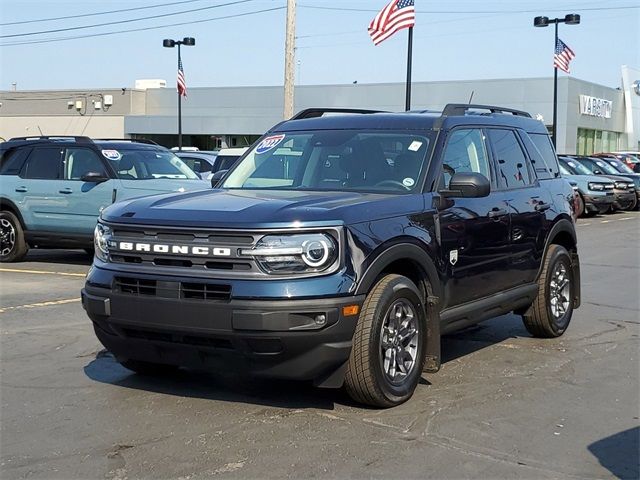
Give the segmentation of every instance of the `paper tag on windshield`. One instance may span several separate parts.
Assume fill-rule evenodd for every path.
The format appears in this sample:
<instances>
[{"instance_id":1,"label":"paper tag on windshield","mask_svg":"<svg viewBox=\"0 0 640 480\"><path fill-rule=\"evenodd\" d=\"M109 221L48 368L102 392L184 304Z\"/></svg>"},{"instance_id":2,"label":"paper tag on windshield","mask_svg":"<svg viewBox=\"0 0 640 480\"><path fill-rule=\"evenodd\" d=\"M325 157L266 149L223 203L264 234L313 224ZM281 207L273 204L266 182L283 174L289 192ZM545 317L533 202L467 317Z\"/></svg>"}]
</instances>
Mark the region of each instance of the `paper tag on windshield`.
<instances>
[{"instance_id":1,"label":"paper tag on windshield","mask_svg":"<svg viewBox=\"0 0 640 480\"><path fill-rule=\"evenodd\" d=\"M408 150L415 152L418 151L423 144L422 142L415 140L417 141L413 141L408 148Z\"/></svg>"},{"instance_id":2,"label":"paper tag on windshield","mask_svg":"<svg viewBox=\"0 0 640 480\"><path fill-rule=\"evenodd\" d=\"M268 138L263 139L257 147L255 151L256 154L263 154L277 146L285 137L285 134L276 135L267 137Z\"/></svg>"}]
</instances>

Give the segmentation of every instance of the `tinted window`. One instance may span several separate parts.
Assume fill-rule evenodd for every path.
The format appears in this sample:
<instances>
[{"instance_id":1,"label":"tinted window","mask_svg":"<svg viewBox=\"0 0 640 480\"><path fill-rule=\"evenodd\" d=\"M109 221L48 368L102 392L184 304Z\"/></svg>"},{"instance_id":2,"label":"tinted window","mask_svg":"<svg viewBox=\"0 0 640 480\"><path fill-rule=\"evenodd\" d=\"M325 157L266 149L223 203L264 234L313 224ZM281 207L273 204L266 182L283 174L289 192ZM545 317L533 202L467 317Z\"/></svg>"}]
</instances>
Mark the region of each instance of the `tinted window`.
<instances>
[{"instance_id":1,"label":"tinted window","mask_svg":"<svg viewBox=\"0 0 640 480\"><path fill-rule=\"evenodd\" d=\"M33 150L27 161L23 177L33 179L60 179L62 151L60 148L37 148Z\"/></svg>"},{"instance_id":2,"label":"tinted window","mask_svg":"<svg viewBox=\"0 0 640 480\"><path fill-rule=\"evenodd\" d=\"M90 172L106 175L105 169L103 164L95 152L89 149L83 148L67 148L66 150L64 162L64 179L75 180L80 180L83 175Z\"/></svg>"},{"instance_id":3,"label":"tinted window","mask_svg":"<svg viewBox=\"0 0 640 480\"><path fill-rule=\"evenodd\" d=\"M483 174L487 179L491 180L489 165L482 130L478 129L459 129L452 132L447 142L443 157L443 187L448 188L450 179L454 173L463 172L474 172Z\"/></svg>"},{"instance_id":4,"label":"tinted window","mask_svg":"<svg viewBox=\"0 0 640 480\"><path fill-rule=\"evenodd\" d=\"M488 132L493 148L498 166L498 174L499 180L504 188L514 188L529 185L531 182L525 156L514 132L510 130L494 129L490 129Z\"/></svg>"},{"instance_id":5,"label":"tinted window","mask_svg":"<svg viewBox=\"0 0 640 480\"><path fill-rule=\"evenodd\" d=\"M216 158L216 170L227 170L231 168L238 160L241 156L225 155L221 155Z\"/></svg>"},{"instance_id":6,"label":"tinted window","mask_svg":"<svg viewBox=\"0 0 640 480\"><path fill-rule=\"evenodd\" d=\"M550 139L548 135L538 134L531 134L529 135L538 152L531 152L532 161L534 161L534 168L539 179L558 177L558 165L555 152ZM538 157L537 153L539 153L541 157Z\"/></svg>"},{"instance_id":7,"label":"tinted window","mask_svg":"<svg viewBox=\"0 0 640 480\"><path fill-rule=\"evenodd\" d=\"M200 158L180 156L181 160L190 168L195 172L199 173L210 172L212 168L211 164L205 160Z\"/></svg>"},{"instance_id":8,"label":"tinted window","mask_svg":"<svg viewBox=\"0 0 640 480\"><path fill-rule=\"evenodd\" d=\"M18 149L4 150L0 152L0 174L5 175L18 175L22 168L30 150L30 148L20 148Z\"/></svg>"}]
</instances>

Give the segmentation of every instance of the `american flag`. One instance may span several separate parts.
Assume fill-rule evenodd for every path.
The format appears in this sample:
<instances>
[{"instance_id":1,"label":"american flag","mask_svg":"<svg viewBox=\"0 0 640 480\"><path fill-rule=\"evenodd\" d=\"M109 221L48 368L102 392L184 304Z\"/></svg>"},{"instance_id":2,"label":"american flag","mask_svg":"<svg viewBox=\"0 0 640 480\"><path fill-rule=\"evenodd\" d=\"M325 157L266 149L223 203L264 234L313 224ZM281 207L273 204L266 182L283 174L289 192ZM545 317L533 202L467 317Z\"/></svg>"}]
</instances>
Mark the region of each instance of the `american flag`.
<instances>
[{"instance_id":1,"label":"american flag","mask_svg":"<svg viewBox=\"0 0 640 480\"><path fill-rule=\"evenodd\" d=\"M560 69L568 74L570 73L569 68L569 64L572 59L575 58L575 54L562 40L558 39L556 44L554 58L554 67Z\"/></svg>"},{"instance_id":2,"label":"american flag","mask_svg":"<svg viewBox=\"0 0 640 480\"><path fill-rule=\"evenodd\" d=\"M178 63L177 82L177 90L179 95L186 97L187 95L187 90L184 72L182 62L180 58Z\"/></svg>"},{"instance_id":3,"label":"american flag","mask_svg":"<svg viewBox=\"0 0 640 480\"><path fill-rule=\"evenodd\" d=\"M414 0L392 0L389 4L384 7L369 24L368 31L375 45L377 45L391 36L399 30L415 26L415 15Z\"/></svg>"}]
</instances>

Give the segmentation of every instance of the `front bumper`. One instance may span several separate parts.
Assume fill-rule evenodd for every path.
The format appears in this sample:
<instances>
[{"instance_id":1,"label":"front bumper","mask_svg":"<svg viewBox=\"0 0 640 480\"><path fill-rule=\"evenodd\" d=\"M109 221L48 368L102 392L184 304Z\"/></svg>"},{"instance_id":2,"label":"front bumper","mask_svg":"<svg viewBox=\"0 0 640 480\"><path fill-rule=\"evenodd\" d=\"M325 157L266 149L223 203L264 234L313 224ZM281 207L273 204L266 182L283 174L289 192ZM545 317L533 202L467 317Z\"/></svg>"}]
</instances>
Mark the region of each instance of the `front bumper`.
<instances>
[{"instance_id":1,"label":"front bumper","mask_svg":"<svg viewBox=\"0 0 640 480\"><path fill-rule=\"evenodd\" d=\"M619 210L631 210L636 207L637 199L635 191L620 192L616 191L615 196L614 207Z\"/></svg>"},{"instance_id":2,"label":"front bumper","mask_svg":"<svg viewBox=\"0 0 640 480\"><path fill-rule=\"evenodd\" d=\"M604 193L600 194L583 194L585 209L588 213L598 213L602 214L608 212L611 208L614 203L615 199L613 193Z\"/></svg>"},{"instance_id":3,"label":"front bumper","mask_svg":"<svg viewBox=\"0 0 640 480\"><path fill-rule=\"evenodd\" d=\"M91 284L91 273L82 293L82 304L93 323L98 340L119 360L136 360L201 369L243 373L267 377L314 381L320 385L330 380L328 386L339 386L342 380L335 375L348 359L358 315L343 316L343 306L362 305L365 296L354 296L297 300L288 299L272 300L238 299L218 300L180 298L178 284L174 282L163 282L162 293L159 289L153 294L148 290L121 292L114 286L107 288ZM320 327L316 320L323 314L326 323Z\"/></svg>"}]
</instances>

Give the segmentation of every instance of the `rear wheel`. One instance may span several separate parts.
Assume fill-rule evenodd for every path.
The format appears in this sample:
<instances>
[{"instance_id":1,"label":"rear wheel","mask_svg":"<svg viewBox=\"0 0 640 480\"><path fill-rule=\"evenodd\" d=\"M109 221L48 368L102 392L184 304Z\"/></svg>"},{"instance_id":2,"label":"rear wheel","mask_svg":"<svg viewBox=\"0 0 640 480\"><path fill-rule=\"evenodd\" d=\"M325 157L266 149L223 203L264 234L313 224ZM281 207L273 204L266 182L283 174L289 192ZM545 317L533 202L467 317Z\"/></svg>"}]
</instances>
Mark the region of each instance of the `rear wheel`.
<instances>
[{"instance_id":1,"label":"rear wheel","mask_svg":"<svg viewBox=\"0 0 640 480\"><path fill-rule=\"evenodd\" d=\"M426 316L418 288L408 278L398 275L392 274L384 277L376 284L365 300L355 331L352 350L348 363L345 379L345 386L349 395L358 402L379 407L390 407L402 403L411 397L421 376L425 360Z\"/></svg>"},{"instance_id":2,"label":"rear wheel","mask_svg":"<svg viewBox=\"0 0 640 480\"><path fill-rule=\"evenodd\" d=\"M12 212L6 211L0 211L0 262L4 263L21 261L28 251L28 246L24 237L24 232L21 224L17 217Z\"/></svg>"},{"instance_id":3,"label":"rear wheel","mask_svg":"<svg viewBox=\"0 0 640 480\"><path fill-rule=\"evenodd\" d=\"M553 244L550 245L545 258L543 269L538 282L538 293L536 299L523 316L523 321L527 330L535 337L552 338L561 336L569 325L573 311L573 299L574 283L571 258L568 252L563 246Z\"/></svg>"}]
</instances>

